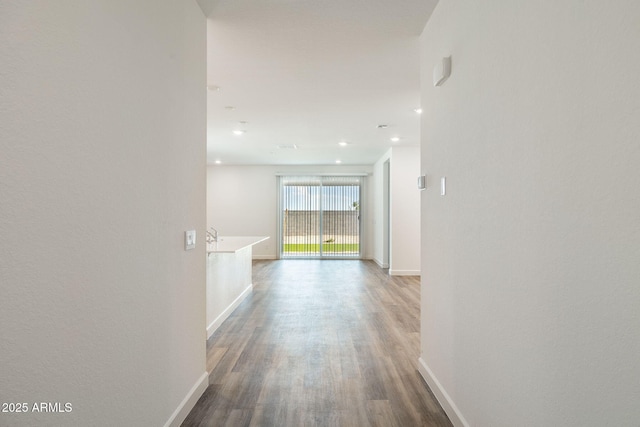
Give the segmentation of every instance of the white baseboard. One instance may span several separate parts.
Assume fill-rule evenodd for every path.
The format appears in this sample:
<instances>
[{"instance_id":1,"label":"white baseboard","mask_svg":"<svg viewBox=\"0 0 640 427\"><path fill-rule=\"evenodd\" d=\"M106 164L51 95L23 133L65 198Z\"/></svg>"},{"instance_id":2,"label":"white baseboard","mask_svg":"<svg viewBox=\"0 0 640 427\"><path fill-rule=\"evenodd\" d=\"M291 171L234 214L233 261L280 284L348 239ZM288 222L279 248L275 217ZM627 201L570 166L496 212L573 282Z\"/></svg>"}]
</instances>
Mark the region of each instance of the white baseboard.
<instances>
[{"instance_id":1,"label":"white baseboard","mask_svg":"<svg viewBox=\"0 0 640 427\"><path fill-rule=\"evenodd\" d=\"M441 384L421 356L419 359L419 364L418 368L420 373L428 385L445 412L454 426L459 427L469 427L469 425L455 404Z\"/></svg>"},{"instance_id":2,"label":"white baseboard","mask_svg":"<svg viewBox=\"0 0 640 427\"><path fill-rule=\"evenodd\" d=\"M274 255L253 255L252 259L255 260L275 260L278 258Z\"/></svg>"},{"instance_id":3,"label":"white baseboard","mask_svg":"<svg viewBox=\"0 0 640 427\"><path fill-rule=\"evenodd\" d=\"M165 424L165 427L179 427L186 418L197 402L209 385L209 373L204 372L173 413Z\"/></svg>"},{"instance_id":4,"label":"white baseboard","mask_svg":"<svg viewBox=\"0 0 640 427\"><path fill-rule=\"evenodd\" d=\"M394 276L420 276L421 274L420 270L396 270L390 269L389 274L389 275Z\"/></svg>"},{"instance_id":5,"label":"white baseboard","mask_svg":"<svg viewBox=\"0 0 640 427\"><path fill-rule=\"evenodd\" d=\"M221 313L207 328L207 339L211 337L215 331L229 316L240 304L252 291L252 283Z\"/></svg>"},{"instance_id":6,"label":"white baseboard","mask_svg":"<svg viewBox=\"0 0 640 427\"><path fill-rule=\"evenodd\" d=\"M382 262L375 258L371 259L381 268L385 269L389 268L389 265L387 264L382 263Z\"/></svg>"}]
</instances>

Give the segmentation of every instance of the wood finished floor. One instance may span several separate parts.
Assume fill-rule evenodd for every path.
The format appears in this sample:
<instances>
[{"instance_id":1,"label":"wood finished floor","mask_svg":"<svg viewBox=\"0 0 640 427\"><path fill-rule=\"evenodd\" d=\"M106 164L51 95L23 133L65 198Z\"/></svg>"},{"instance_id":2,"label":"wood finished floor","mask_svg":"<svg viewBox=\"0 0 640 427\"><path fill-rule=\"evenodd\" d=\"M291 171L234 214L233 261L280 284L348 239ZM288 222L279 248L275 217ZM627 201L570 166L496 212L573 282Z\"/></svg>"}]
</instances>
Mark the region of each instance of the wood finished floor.
<instances>
[{"instance_id":1,"label":"wood finished floor","mask_svg":"<svg viewBox=\"0 0 640 427\"><path fill-rule=\"evenodd\" d=\"M207 369L210 373L209 387L181 426L382 426L451 426L450 422L417 371L419 353L420 285L418 277L390 277L372 261L280 260L278 261L254 261L253 292L220 327L207 343Z\"/></svg>"}]
</instances>

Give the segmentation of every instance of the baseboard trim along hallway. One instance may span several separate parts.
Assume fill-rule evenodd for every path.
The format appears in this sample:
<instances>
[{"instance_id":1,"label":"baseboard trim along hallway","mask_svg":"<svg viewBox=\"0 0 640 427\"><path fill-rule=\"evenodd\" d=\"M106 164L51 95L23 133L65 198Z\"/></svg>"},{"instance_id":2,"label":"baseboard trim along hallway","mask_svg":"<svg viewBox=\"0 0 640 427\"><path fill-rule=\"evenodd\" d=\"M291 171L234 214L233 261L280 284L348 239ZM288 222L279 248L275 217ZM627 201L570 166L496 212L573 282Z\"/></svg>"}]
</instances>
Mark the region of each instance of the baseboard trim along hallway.
<instances>
[{"instance_id":1,"label":"baseboard trim along hallway","mask_svg":"<svg viewBox=\"0 0 640 427\"><path fill-rule=\"evenodd\" d=\"M176 427L180 426L208 387L208 380L209 374L205 371L187 394L183 400L170 417L168 421L166 422L164 427Z\"/></svg>"},{"instance_id":2,"label":"baseboard trim along hallway","mask_svg":"<svg viewBox=\"0 0 640 427\"><path fill-rule=\"evenodd\" d=\"M392 276L420 276L421 272L418 270L396 270L390 269L388 273Z\"/></svg>"},{"instance_id":3,"label":"baseboard trim along hallway","mask_svg":"<svg viewBox=\"0 0 640 427\"><path fill-rule=\"evenodd\" d=\"M253 286L251 283L220 315L215 319L211 323L207 328L207 339L211 337L213 334L220 326L231 314L243 301L245 298L251 294Z\"/></svg>"},{"instance_id":4,"label":"baseboard trim along hallway","mask_svg":"<svg viewBox=\"0 0 640 427\"><path fill-rule=\"evenodd\" d=\"M469 425L466 421L453 401L437 379L422 357L419 357L419 371L425 381L429 386L434 395L444 410L455 427L469 427Z\"/></svg>"}]
</instances>

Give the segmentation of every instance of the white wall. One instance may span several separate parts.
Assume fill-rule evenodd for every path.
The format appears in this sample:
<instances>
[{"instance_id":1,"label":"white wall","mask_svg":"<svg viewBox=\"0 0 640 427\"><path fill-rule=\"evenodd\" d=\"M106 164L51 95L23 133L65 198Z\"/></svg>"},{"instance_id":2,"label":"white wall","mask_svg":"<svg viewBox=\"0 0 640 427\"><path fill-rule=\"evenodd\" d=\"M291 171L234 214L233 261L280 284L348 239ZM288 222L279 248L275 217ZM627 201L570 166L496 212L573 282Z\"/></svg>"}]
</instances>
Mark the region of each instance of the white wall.
<instances>
[{"instance_id":1,"label":"white wall","mask_svg":"<svg viewBox=\"0 0 640 427\"><path fill-rule=\"evenodd\" d=\"M206 310L207 339L211 336L252 291L252 247L248 246L233 253L207 253Z\"/></svg>"},{"instance_id":2,"label":"white wall","mask_svg":"<svg viewBox=\"0 0 640 427\"><path fill-rule=\"evenodd\" d=\"M390 238L390 267L389 274L394 275L420 275L420 191L417 187L417 178L420 174L420 147L414 146L398 146L392 148L390 168L390 223L391 227Z\"/></svg>"},{"instance_id":3,"label":"white wall","mask_svg":"<svg viewBox=\"0 0 640 427\"><path fill-rule=\"evenodd\" d=\"M214 165L207 168L207 223L209 227L215 227L221 235L236 236L270 236L269 240L253 246L253 259L276 259L278 250L277 227L277 192L276 173L371 173L372 166L291 166L287 165L273 166L246 166ZM372 243L370 238L364 241L363 258L370 258ZM364 215L364 236L370 235L372 218ZM369 206L371 199L367 186L363 195L363 203Z\"/></svg>"},{"instance_id":4,"label":"white wall","mask_svg":"<svg viewBox=\"0 0 640 427\"><path fill-rule=\"evenodd\" d=\"M441 0L422 35L423 121L422 166L433 183L442 175L448 178L447 196L440 196L438 185L425 190L422 199L422 371L442 398L446 392L451 400L445 403L457 425L487 426L637 426L640 419L640 233L640 145L637 140L640 133L640 2L622 0L613 2L568 0L555 2ZM431 83L433 66L441 57L452 55L452 75L442 87L434 88Z\"/></svg>"},{"instance_id":5,"label":"white wall","mask_svg":"<svg viewBox=\"0 0 640 427\"><path fill-rule=\"evenodd\" d=\"M391 148L385 154L378 159L374 165L373 172L371 180L372 184L373 200L373 229L372 233L373 241L373 260L380 266L384 268L389 268L388 260L385 260L385 236L386 232L385 227L385 208L386 210L384 191L385 182L384 173L385 163L391 161Z\"/></svg>"},{"instance_id":6,"label":"white wall","mask_svg":"<svg viewBox=\"0 0 640 427\"><path fill-rule=\"evenodd\" d=\"M374 211L373 228L374 243L373 250L374 259L379 265L384 266L384 211L386 207L384 203L384 165L388 160L390 164L390 211L389 232L390 236L389 273L393 275L420 275L420 192L417 188L417 178L420 174L420 147L415 146L398 146L390 148L374 165L374 172L372 177L374 198L373 207Z\"/></svg>"},{"instance_id":7,"label":"white wall","mask_svg":"<svg viewBox=\"0 0 640 427\"><path fill-rule=\"evenodd\" d=\"M98 0L86 2L64 1L0 2L0 282L0 402L71 402L72 413L0 414L0 425L117 425L160 426L166 423L193 387L207 385L205 369L205 263L204 238L195 251L183 251L183 230L196 228L202 237L205 228L206 130L205 17L194 1L167 2Z\"/></svg>"}]
</instances>

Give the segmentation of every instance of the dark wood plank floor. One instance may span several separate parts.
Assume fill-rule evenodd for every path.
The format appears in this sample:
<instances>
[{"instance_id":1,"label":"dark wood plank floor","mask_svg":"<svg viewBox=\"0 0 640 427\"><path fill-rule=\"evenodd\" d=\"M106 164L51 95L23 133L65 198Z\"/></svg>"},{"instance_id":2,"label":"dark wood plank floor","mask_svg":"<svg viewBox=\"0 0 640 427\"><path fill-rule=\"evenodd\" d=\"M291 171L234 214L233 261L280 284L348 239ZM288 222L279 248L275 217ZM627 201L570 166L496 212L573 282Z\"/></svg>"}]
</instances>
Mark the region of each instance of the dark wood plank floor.
<instances>
[{"instance_id":1,"label":"dark wood plank floor","mask_svg":"<svg viewBox=\"0 0 640 427\"><path fill-rule=\"evenodd\" d=\"M208 341L207 368L210 373L210 385L182 426L400 426L451 426L450 422L417 371L419 352L420 285L418 277L391 277L371 261L278 260L254 262L253 292L220 327Z\"/></svg>"}]
</instances>

